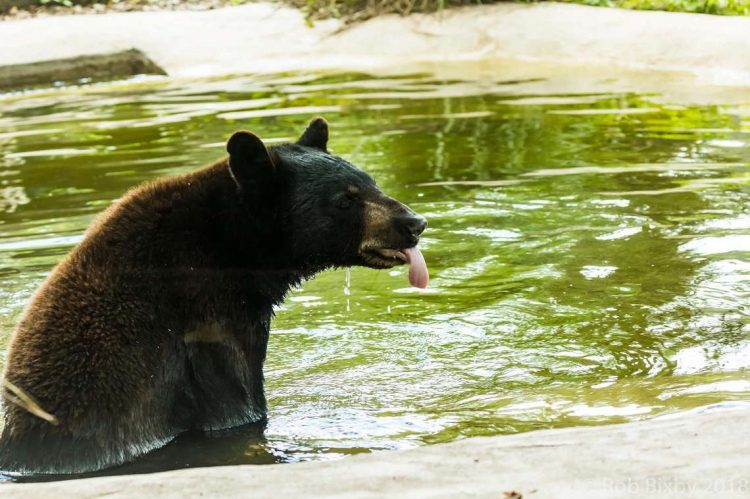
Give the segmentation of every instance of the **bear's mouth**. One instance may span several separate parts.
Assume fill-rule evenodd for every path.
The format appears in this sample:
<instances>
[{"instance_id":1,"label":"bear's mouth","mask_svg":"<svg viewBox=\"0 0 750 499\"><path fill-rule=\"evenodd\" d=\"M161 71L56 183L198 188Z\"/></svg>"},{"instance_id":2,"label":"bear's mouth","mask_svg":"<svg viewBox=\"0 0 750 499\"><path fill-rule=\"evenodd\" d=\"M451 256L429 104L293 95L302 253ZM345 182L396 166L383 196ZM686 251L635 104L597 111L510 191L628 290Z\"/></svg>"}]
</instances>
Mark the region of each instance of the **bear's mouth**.
<instances>
[{"instance_id":1,"label":"bear's mouth","mask_svg":"<svg viewBox=\"0 0 750 499\"><path fill-rule=\"evenodd\" d=\"M372 268L383 269L387 269L408 263L407 257L403 250L383 247L384 248L365 248L360 253L366 264Z\"/></svg>"},{"instance_id":2,"label":"bear's mouth","mask_svg":"<svg viewBox=\"0 0 750 499\"><path fill-rule=\"evenodd\" d=\"M412 286L420 288L426 288L429 282L429 273L423 256L416 242L413 246L401 249L397 249L384 247L366 247L360 250L360 254L366 266L377 269L387 269L392 268L398 265L409 264L409 281Z\"/></svg>"}]
</instances>

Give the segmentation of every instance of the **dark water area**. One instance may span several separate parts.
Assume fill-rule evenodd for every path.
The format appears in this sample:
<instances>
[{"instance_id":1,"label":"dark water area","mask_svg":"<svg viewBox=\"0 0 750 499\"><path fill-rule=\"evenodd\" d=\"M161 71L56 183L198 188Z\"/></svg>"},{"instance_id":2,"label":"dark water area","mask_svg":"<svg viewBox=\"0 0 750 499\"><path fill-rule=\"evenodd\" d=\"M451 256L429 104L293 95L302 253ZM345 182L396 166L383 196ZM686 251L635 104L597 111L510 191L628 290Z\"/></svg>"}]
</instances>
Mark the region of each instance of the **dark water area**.
<instances>
[{"instance_id":1,"label":"dark water area","mask_svg":"<svg viewBox=\"0 0 750 499\"><path fill-rule=\"evenodd\" d=\"M0 97L0 345L3 349L28 297L81 236L92 217L143 180L189 171L224 155L224 140L237 128L251 129L269 142L293 140L312 116L324 115L331 124L331 150L368 171L386 191L430 219L422 245L433 279L427 291L409 288L404 267L382 272L363 268L326 272L292 293L274 320L266 369L269 422L216 435L189 434L134 463L107 473L128 473L211 465L332 459L351 454L445 442L471 436L519 433L536 429L624 422L719 403L750 400L750 103L686 105L667 103L657 95L622 92L551 93L543 78L525 81L460 81L417 75L381 79L359 74L319 75L266 76L76 88Z\"/></svg>"}]
</instances>

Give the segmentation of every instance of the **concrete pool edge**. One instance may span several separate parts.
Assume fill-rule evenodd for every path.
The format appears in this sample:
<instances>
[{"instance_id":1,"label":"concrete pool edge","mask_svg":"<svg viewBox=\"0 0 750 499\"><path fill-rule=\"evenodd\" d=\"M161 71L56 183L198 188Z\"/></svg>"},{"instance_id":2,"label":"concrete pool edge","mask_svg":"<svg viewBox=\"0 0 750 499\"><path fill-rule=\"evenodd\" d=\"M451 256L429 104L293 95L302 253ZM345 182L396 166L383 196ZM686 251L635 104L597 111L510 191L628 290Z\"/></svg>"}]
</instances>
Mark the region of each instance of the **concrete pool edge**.
<instances>
[{"instance_id":1,"label":"concrete pool edge","mask_svg":"<svg viewBox=\"0 0 750 499\"><path fill-rule=\"evenodd\" d=\"M410 498L443 497L474 497L502 499L505 492L517 491L527 498L549 498L658 497L662 498L747 497L750 492L750 404L711 407L637 422L603 426L543 430L514 435L474 438L413 449L354 456L331 462L307 462L294 464L233 466L172 471L146 475L115 476L38 484L0 484L0 494L5 499L61 497L92 498L101 496L124 498L163 497L383 497L394 496Z\"/></svg>"},{"instance_id":2,"label":"concrete pool edge","mask_svg":"<svg viewBox=\"0 0 750 499\"><path fill-rule=\"evenodd\" d=\"M502 3L447 10L440 14L401 16L386 15L347 27L334 19L317 22L309 28L301 11L282 5L262 2L205 11L161 11L46 17L0 22L0 46L11 46L17 49L0 52L0 66L85 55L94 50L104 54L134 47L141 50L172 77L198 77L237 74L316 70L383 71L408 72L447 62L500 59L573 66L578 65L687 73L707 84L750 86L750 21L750 17L733 17L599 8L557 3L525 4Z\"/></svg>"}]
</instances>

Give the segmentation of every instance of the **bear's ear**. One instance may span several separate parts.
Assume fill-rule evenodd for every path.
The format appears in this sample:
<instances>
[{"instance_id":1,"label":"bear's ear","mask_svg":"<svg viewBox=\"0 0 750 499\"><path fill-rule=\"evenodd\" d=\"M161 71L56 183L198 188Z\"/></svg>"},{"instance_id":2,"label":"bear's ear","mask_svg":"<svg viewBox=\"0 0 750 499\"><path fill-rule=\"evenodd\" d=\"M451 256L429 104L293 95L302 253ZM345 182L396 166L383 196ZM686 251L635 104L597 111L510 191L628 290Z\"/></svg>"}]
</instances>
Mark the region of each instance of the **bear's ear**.
<instances>
[{"instance_id":1,"label":"bear's ear","mask_svg":"<svg viewBox=\"0 0 750 499\"><path fill-rule=\"evenodd\" d=\"M227 143L227 151L229 154L229 166L232 174L237 182L241 186L251 181L259 182L273 174L275 170L275 166L266 147L259 137L248 131L237 131L230 138Z\"/></svg>"},{"instance_id":2,"label":"bear's ear","mask_svg":"<svg viewBox=\"0 0 750 499\"><path fill-rule=\"evenodd\" d=\"M321 117L318 117L313 119L297 142L298 145L316 148L327 152L328 130L328 125L325 119Z\"/></svg>"}]
</instances>

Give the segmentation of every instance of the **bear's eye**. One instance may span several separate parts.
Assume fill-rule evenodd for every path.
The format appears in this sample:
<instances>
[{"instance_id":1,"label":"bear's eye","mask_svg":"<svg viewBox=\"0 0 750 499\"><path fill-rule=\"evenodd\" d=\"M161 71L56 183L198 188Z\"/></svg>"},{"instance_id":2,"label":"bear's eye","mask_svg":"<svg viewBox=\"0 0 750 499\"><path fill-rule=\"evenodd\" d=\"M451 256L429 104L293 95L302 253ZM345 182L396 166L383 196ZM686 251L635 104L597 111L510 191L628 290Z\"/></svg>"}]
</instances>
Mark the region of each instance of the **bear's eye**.
<instances>
[{"instance_id":1,"label":"bear's eye","mask_svg":"<svg viewBox=\"0 0 750 499\"><path fill-rule=\"evenodd\" d=\"M338 206L342 209L347 209L351 207L353 203L358 200L358 192L355 192L350 189L342 196Z\"/></svg>"}]
</instances>

